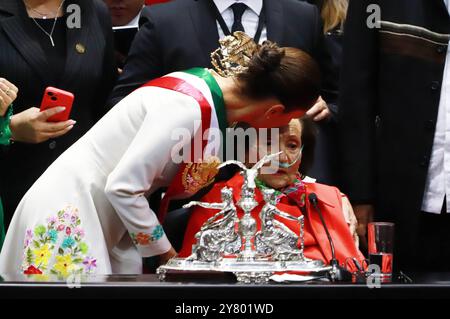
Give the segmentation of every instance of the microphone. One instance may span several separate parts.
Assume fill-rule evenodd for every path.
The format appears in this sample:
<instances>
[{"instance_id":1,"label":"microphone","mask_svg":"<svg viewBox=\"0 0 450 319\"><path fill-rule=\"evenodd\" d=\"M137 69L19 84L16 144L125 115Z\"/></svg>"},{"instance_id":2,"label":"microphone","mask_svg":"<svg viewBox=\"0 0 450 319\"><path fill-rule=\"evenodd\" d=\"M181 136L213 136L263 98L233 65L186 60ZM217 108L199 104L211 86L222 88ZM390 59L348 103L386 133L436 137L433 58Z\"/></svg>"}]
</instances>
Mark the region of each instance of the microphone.
<instances>
[{"instance_id":1,"label":"microphone","mask_svg":"<svg viewBox=\"0 0 450 319\"><path fill-rule=\"evenodd\" d=\"M327 236L330 245L332 257L330 261L330 265L332 266L332 271L331 269L330 276L332 281L347 281L352 279L352 275L349 271L344 268L340 266L335 254L335 248L334 243L330 234L322 213L320 208L318 204L318 198L315 193L311 193L307 196L310 203L314 208L318 214Z\"/></svg>"}]
</instances>

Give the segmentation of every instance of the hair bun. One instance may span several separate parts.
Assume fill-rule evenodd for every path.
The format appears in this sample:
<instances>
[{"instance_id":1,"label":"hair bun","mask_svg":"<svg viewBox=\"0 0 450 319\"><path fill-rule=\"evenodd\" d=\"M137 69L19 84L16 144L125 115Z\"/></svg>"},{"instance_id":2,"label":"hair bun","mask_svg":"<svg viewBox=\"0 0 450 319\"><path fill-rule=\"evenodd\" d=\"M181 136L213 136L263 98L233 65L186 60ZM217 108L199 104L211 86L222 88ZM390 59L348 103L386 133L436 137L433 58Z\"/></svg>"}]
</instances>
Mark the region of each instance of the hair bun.
<instances>
[{"instance_id":1,"label":"hair bun","mask_svg":"<svg viewBox=\"0 0 450 319\"><path fill-rule=\"evenodd\" d=\"M265 41L258 49L249 65L249 67L253 72L258 73L269 73L275 71L279 67L282 60L285 54L284 50L280 48L274 43L270 41Z\"/></svg>"},{"instance_id":2,"label":"hair bun","mask_svg":"<svg viewBox=\"0 0 450 319\"><path fill-rule=\"evenodd\" d=\"M254 99L275 98L288 110L296 110L301 109L306 111L316 102L320 92L321 83L320 70L317 64L311 56L305 52L295 48L289 47L280 48L274 43L268 41L257 47L245 70L237 74L238 82L243 95Z\"/></svg>"}]
</instances>

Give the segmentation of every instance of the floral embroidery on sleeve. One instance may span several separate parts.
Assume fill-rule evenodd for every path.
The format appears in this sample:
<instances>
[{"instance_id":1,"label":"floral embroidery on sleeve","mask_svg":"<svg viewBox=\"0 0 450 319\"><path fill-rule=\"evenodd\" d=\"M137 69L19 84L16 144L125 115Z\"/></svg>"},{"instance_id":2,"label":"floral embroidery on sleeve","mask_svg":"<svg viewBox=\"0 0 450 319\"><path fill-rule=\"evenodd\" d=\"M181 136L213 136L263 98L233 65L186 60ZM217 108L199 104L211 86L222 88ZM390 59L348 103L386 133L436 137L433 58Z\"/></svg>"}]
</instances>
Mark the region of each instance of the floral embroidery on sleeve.
<instances>
[{"instance_id":1,"label":"floral embroidery on sleeve","mask_svg":"<svg viewBox=\"0 0 450 319\"><path fill-rule=\"evenodd\" d=\"M22 268L24 275L55 275L63 278L73 274L90 274L97 268L96 259L88 255L89 247L84 241L85 233L81 226L81 221L78 215L78 210L70 206L58 212L56 216L48 217L46 225L39 225L32 229L26 231L24 246L24 258Z\"/></svg>"},{"instance_id":2,"label":"floral embroidery on sleeve","mask_svg":"<svg viewBox=\"0 0 450 319\"><path fill-rule=\"evenodd\" d=\"M164 236L164 232L162 227L161 225L157 225L150 234L141 232L135 233L130 233L130 235L134 244L137 245L146 246L151 244L151 243L156 241L160 239Z\"/></svg>"}]
</instances>

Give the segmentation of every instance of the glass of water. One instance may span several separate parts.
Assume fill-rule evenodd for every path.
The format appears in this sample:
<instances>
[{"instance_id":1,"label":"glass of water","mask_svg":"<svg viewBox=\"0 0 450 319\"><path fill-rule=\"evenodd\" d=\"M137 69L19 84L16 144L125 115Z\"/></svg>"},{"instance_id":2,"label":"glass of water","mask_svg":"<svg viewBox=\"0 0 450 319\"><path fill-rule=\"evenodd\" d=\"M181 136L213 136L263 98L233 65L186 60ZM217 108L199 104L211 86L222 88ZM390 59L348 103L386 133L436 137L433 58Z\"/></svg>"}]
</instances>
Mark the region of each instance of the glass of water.
<instances>
[{"instance_id":1,"label":"glass of water","mask_svg":"<svg viewBox=\"0 0 450 319\"><path fill-rule=\"evenodd\" d=\"M368 242L369 264L374 268L378 267L380 269L374 273L375 276L379 276L382 282L390 282L392 278L393 262L394 234L394 224L385 222L374 222L368 224Z\"/></svg>"}]
</instances>

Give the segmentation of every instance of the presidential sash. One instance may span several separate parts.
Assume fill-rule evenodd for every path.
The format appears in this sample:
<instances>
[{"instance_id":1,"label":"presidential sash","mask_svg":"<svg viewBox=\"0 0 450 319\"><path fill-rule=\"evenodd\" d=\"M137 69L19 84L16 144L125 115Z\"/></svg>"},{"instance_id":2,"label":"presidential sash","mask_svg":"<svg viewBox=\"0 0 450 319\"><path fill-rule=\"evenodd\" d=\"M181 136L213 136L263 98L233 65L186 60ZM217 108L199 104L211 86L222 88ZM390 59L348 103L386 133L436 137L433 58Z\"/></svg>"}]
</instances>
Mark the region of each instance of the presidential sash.
<instances>
[{"instance_id":1,"label":"presidential sash","mask_svg":"<svg viewBox=\"0 0 450 319\"><path fill-rule=\"evenodd\" d=\"M191 144L191 152L190 161L181 163L180 168L169 186L162 200L158 214L158 217L161 223L163 222L171 199L180 198L185 198L193 195L203 188L212 183L218 171L220 160L218 156L221 148L223 149L223 145L210 146L209 139L204 139L205 133L213 127L217 127L223 134L227 126L226 122L224 102L222 93L217 83L208 70L201 68L195 68L182 72L176 72L160 78L150 81L142 87L157 87L172 90L189 96L195 99L200 107L201 117L201 130L197 134L201 134L201 144L202 153L200 159L195 152L195 135L192 139ZM188 75L198 77L206 83L211 93L214 105L212 107L207 99L199 89L187 81Z\"/></svg>"}]
</instances>

